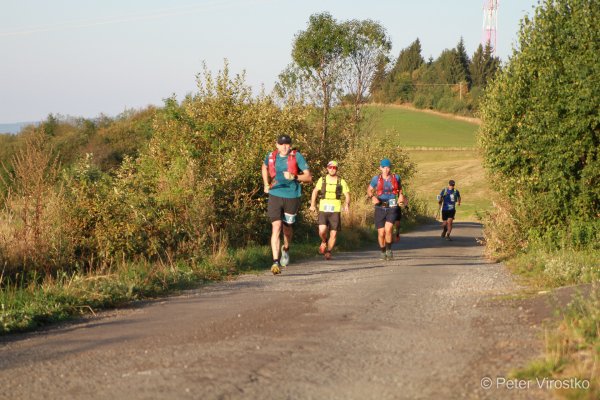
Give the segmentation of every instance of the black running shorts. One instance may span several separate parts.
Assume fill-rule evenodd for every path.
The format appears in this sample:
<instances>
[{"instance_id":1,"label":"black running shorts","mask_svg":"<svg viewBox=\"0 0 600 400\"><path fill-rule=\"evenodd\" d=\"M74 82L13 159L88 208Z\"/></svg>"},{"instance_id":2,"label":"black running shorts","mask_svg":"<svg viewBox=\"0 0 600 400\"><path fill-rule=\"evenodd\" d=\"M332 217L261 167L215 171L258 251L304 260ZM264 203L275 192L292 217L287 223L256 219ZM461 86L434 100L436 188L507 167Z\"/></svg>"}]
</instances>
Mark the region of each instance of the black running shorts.
<instances>
[{"instance_id":1,"label":"black running shorts","mask_svg":"<svg viewBox=\"0 0 600 400\"><path fill-rule=\"evenodd\" d=\"M341 212L324 212L320 211L318 214L318 225L328 225L330 230L341 231Z\"/></svg>"},{"instance_id":2,"label":"black running shorts","mask_svg":"<svg viewBox=\"0 0 600 400\"><path fill-rule=\"evenodd\" d=\"M388 222L393 224L398 218L399 207L383 207L375 206L374 218L375 224L376 229L380 229L385 227L385 223Z\"/></svg>"},{"instance_id":3,"label":"black running shorts","mask_svg":"<svg viewBox=\"0 0 600 400\"><path fill-rule=\"evenodd\" d=\"M285 198L269 195L268 202L267 214L271 222L278 221L282 221L287 224L293 224L300 206L300 198Z\"/></svg>"},{"instance_id":4,"label":"black running shorts","mask_svg":"<svg viewBox=\"0 0 600 400\"><path fill-rule=\"evenodd\" d=\"M442 210L442 220L445 221L449 219L454 219L456 211L455 209L451 210Z\"/></svg>"}]
</instances>

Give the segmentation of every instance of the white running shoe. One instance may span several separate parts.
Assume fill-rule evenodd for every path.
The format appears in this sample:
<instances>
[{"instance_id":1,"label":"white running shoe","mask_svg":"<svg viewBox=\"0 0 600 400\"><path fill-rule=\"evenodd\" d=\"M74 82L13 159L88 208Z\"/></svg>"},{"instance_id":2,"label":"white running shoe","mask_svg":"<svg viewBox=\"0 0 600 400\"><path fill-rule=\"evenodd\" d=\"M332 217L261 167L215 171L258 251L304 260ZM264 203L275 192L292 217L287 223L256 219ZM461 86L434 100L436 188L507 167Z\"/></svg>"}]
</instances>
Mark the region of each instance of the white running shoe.
<instances>
[{"instance_id":1,"label":"white running shoe","mask_svg":"<svg viewBox=\"0 0 600 400\"><path fill-rule=\"evenodd\" d=\"M282 267L286 267L289 263L290 259L289 254L289 248L287 252L286 250L285 252L284 247L283 245L281 248L281 253L280 264Z\"/></svg>"}]
</instances>

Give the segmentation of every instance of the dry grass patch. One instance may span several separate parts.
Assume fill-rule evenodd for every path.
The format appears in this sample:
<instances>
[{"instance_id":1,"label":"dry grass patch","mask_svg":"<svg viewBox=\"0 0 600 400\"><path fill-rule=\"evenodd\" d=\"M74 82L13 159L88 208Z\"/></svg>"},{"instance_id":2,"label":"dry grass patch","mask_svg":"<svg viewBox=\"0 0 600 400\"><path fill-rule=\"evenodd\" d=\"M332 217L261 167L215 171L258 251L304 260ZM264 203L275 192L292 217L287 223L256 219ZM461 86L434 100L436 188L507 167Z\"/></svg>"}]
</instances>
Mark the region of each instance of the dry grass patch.
<instances>
[{"instance_id":1,"label":"dry grass patch","mask_svg":"<svg viewBox=\"0 0 600 400\"><path fill-rule=\"evenodd\" d=\"M484 170L481 159L475 150L419 150L409 149L407 151L411 160L417 164L417 172L408 184L415 193L425 199L431 210L437 210L436 196L447 184L449 179L454 179L463 199L462 204L458 209L457 220L478 221L477 214L491 209L492 204L490 188L486 180Z\"/></svg>"}]
</instances>

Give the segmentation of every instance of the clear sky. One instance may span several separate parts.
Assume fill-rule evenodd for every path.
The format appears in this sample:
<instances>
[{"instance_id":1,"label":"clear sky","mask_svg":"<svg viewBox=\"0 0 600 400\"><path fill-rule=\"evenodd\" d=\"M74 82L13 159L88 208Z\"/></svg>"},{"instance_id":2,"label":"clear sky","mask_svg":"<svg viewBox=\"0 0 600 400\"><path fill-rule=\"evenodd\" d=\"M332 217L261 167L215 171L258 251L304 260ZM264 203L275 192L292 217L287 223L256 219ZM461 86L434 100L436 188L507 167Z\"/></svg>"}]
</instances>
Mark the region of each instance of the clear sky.
<instances>
[{"instance_id":1,"label":"clear sky","mask_svg":"<svg viewBox=\"0 0 600 400\"><path fill-rule=\"evenodd\" d=\"M200 72L204 60L212 71L222 68L224 58L228 59L232 73L246 71L248 83L257 90L263 85L269 91L280 73L291 60L291 48L295 33L306 29L309 15L327 10L339 21L351 19L374 19L385 27L392 41L392 59L418 37L422 43L422 56L437 58L444 49L455 47L462 35L467 52L471 56L482 39L483 0L236 0L0 0L0 123L44 120L49 113L92 118L102 113L114 116L130 108L142 108L150 104L163 105L161 100L175 93L179 99L196 88L195 75ZM500 0L498 13L497 54L506 62L516 42L520 19L527 14L531 15L538 0Z\"/></svg>"}]
</instances>

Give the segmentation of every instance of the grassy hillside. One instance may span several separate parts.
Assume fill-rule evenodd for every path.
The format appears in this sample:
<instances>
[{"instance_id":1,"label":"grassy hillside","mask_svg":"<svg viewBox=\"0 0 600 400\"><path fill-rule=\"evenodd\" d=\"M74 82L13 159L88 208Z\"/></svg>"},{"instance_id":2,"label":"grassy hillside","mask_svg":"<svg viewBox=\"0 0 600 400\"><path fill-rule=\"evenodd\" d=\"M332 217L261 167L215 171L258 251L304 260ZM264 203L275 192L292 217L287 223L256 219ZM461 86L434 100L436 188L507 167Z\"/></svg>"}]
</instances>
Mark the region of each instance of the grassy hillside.
<instances>
[{"instance_id":1,"label":"grassy hillside","mask_svg":"<svg viewBox=\"0 0 600 400\"><path fill-rule=\"evenodd\" d=\"M463 204L458 208L457 221L465 220L474 221L479 220L476 215L491 208L491 195L485 177L481 160L475 148L475 138L478 124L435 113L410 109L391 105L393 106L372 106L367 110L373 117L374 135L383 135L390 140L407 148L409 156L417 165L417 173L410 182L406 182L412 192L426 199L433 216L436 212L437 206L436 195L446 186L449 179L454 179L463 199Z\"/></svg>"},{"instance_id":2,"label":"grassy hillside","mask_svg":"<svg viewBox=\"0 0 600 400\"><path fill-rule=\"evenodd\" d=\"M368 106L368 111L374 118L374 131L377 135L392 139L398 140L403 147L470 148L475 146L475 137L478 127L476 123L470 122L466 119L459 119L455 117L394 105Z\"/></svg>"}]
</instances>

